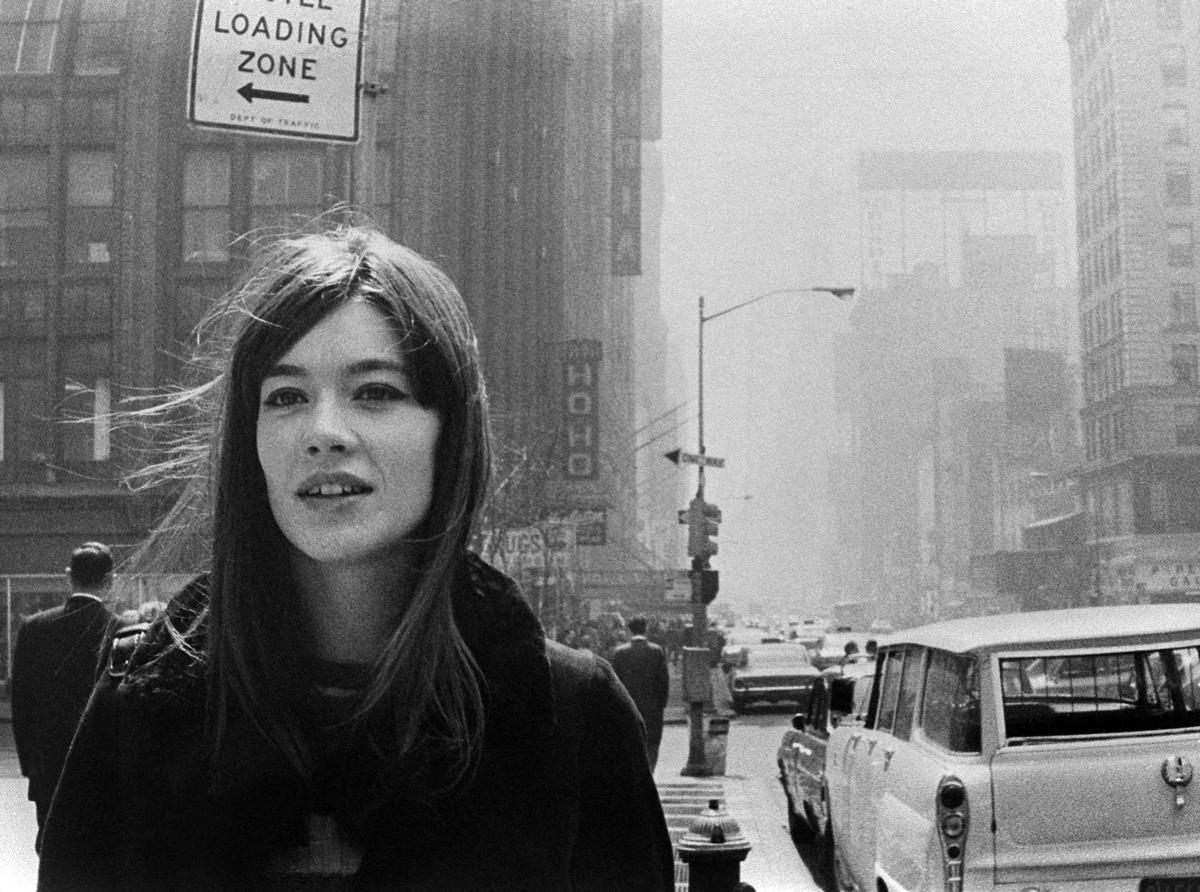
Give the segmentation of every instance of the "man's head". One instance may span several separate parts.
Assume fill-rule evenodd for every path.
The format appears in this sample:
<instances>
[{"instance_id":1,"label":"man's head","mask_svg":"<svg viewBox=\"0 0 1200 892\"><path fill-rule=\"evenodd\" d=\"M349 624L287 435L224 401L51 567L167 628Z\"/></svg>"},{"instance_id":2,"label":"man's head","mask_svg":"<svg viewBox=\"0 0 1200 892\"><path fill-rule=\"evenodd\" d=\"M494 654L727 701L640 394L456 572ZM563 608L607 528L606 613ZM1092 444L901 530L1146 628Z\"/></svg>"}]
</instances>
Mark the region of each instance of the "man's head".
<instances>
[{"instance_id":1,"label":"man's head","mask_svg":"<svg viewBox=\"0 0 1200 892\"><path fill-rule=\"evenodd\" d=\"M98 542L87 542L77 548L72 552L70 564L67 571L72 587L76 591L94 592L106 590L112 579L113 562L110 549L105 544Z\"/></svg>"},{"instance_id":2,"label":"man's head","mask_svg":"<svg viewBox=\"0 0 1200 892\"><path fill-rule=\"evenodd\" d=\"M627 624L629 630L632 635L646 635L647 621L644 616L635 616L629 620Z\"/></svg>"}]
</instances>

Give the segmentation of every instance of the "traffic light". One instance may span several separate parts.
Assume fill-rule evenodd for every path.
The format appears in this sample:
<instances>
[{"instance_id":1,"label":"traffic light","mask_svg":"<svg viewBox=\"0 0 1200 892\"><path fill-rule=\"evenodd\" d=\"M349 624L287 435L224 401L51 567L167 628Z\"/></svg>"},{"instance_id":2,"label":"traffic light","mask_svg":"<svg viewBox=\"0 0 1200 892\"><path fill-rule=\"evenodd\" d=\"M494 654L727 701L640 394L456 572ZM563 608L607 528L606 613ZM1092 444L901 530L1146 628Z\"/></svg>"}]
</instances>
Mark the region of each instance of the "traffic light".
<instances>
[{"instance_id":1,"label":"traffic light","mask_svg":"<svg viewBox=\"0 0 1200 892\"><path fill-rule=\"evenodd\" d=\"M688 556L707 558L715 555L718 551L717 543L711 540L718 534L721 517L721 511L716 505L703 502L698 496L689 503L688 516L689 535L688 542Z\"/></svg>"}]
</instances>

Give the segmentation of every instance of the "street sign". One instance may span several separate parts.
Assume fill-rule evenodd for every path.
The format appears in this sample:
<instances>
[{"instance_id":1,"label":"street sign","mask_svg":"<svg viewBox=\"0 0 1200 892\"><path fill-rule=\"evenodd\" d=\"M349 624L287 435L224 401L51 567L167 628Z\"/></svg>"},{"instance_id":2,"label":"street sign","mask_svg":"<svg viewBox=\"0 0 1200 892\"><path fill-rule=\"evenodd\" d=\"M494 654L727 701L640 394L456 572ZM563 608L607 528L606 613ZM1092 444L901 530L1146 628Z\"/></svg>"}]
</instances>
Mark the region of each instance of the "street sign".
<instances>
[{"instance_id":1,"label":"street sign","mask_svg":"<svg viewBox=\"0 0 1200 892\"><path fill-rule=\"evenodd\" d=\"M663 455L676 464L690 464L703 465L707 467L723 468L725 464L725 459L706 455L702 456L696 454L684 452L680 449L675 449Z\"/></svg>"},{"instance_id":2,"label":"street sign","mask_svg":"<svg viewBox=\"0 0 1200 892\"><path fill-rule=\"evenodd\" d=\"M361 48L365 0L305 0L265 4L260 0L197 0L190 70L188 121L198 126L269 135L355 143L359 136L359 111L362 58Z\"/></svg>"}]
</instances>

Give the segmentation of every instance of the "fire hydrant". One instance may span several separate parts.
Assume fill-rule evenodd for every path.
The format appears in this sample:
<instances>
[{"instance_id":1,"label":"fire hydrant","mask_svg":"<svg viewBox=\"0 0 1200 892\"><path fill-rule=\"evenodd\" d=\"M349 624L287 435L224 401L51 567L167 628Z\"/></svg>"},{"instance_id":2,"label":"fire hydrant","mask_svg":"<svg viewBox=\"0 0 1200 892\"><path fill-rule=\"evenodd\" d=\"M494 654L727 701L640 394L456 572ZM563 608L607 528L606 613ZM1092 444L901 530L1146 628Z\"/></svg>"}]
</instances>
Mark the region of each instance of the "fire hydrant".
<instances>
[{"instance_id":1,"label":"fire hydrant","mask_svg":"<svg viewBox=\"0 0 1200 892\"><path fill-rule=\"evenodd\" d=\"M746 858L752 847L737 823L722 806L720 800L711 799L708 808L700 812L676 844L679 857L689 867L688 892L754 892L753 887L740 882L740 864Z\"/></svg>"}]
</instances>

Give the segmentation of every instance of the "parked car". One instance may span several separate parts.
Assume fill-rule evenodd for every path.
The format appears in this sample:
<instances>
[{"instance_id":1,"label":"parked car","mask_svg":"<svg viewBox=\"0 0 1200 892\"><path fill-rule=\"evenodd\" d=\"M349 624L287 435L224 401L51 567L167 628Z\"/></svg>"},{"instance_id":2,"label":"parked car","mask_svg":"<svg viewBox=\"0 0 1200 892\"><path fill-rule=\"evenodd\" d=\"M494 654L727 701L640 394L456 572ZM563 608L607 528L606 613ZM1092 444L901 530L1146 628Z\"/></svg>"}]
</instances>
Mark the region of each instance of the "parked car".
<instances>
[{"instance_id":1,"label":"parked car","mask_svg":"<svg viewBox=\"0 0 1200 892\"><path fill-rule=\"evenodd\" d=\"M814 682L804 709L793 717L791 729L786 731L777 755L780 782L785 793L788 827L796 842L810 842L824 835L828 822L825 777L826 750L830 734L840 723L856 721L856 703L865 702L864 691L869 693L874 674L874 663L859 662L840 669L825 670Z\"/></svg>"},{"instance_id":2,"label":"parked car","mask_svg":"<svg viewBox=\"0 0 1200 892\"><path fill-rule=\"evenodd\" d=\"M729 677L730 695L733 709L739 713L755 702L777 703L789 701L805 703L814 680L820 677L820 671L812 665L807 648L777 639L770 643L764 642L748 647L744 665L732 667Z\"/></svg>"},{"instance_id":3,"label":"parked car","mask_svg":"<svg viewBox=\"0 0 1200 892\"><path fill-rule=\"evenodd\" d=\"M874 688L863 724L841 723L829 733L825 771L828 821L820 843L839 889L1058 889L1139 892L1200 889L1200 785L1190 785L1200 751L1200 606L1173 604L1044 611L956 620L897 632L880 648Z\"/></svg>"}]
</instances>

